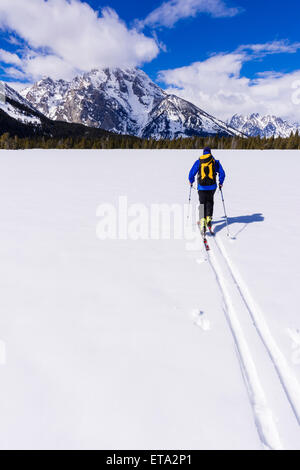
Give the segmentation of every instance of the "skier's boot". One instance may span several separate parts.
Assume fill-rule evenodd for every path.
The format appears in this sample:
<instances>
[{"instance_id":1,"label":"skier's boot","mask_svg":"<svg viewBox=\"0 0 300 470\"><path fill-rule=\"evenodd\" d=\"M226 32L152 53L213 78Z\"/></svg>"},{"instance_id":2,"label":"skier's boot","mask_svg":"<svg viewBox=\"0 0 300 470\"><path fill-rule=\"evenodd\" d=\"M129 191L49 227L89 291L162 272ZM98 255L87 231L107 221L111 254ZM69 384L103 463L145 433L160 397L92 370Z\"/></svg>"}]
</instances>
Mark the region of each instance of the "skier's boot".
<instances>
[{"instance_id":1,"label":"skier's boot","mask_svg":"<svg viewBox=\"0 0 300 470\"><path fill-rule=\"evenodd\" d=\"M202 237L205 238L206 234L206 219L204 218L203 217L199 223L198 221L198 223Z\"/></svg>"},{"instance_id":2,"label":"skier's boot","mask_svg":"<svg viewBox=\"0 0 300 470\"><path fill-rule=\"evenodd\" d=\"M212 227L212 218L211 216L207 216L206 221L206 225L208 229L211 234L214 234Z\"/></svg>"}]
</instances>

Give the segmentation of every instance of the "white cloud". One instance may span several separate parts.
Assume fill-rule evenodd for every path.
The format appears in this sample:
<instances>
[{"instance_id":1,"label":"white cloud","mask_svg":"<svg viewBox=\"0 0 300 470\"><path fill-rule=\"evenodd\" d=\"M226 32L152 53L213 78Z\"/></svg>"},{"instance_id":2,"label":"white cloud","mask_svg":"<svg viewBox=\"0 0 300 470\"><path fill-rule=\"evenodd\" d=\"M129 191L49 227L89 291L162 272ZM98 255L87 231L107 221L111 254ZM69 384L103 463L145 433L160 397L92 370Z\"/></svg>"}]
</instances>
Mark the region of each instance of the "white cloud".
<instances>
[{"instance_id":1,"label":"white cloud","mask_svg":"<svg viewBox=\"0 0 300 470\"><path fill-rule=\"evenodd\" d=\"M263 56L271 54L286 53L296 53L300 48L300 42L291 43L285 39L280 41L275 41L262 44L243 45L238 48L238 51L249 51L258 56Z\"/></svg>"},{"instance_id":2,"label":"white cloud","mask_svg":"<svg viewBox=\"0 0 300 470\"><path fill-rule=\"evenodd\" d=\"M44 74L67 79L72 77L79 71L87 71L93 68L108 66L138 66L155 58L159 52L159 48L154 38L148 37L134 29L128 29L125 23L120 19L115 11L107 8L102 10L101 17L88 4L78 0L20 0L0 0L0 28L13 32L27 43L27 49L22 50L22 64L15 63L31 79L39 79Z\"/></svg>"},{"instance_id":3,"label":"white cloud","mask_svg":"<svg viewBox=\"0 0 300 470\"><path fill-rule=\"evenodd\" d=\"M14 67L6 67L5 70L6 75L10 77L11 78L22 80L24 80L26 79L26 75L20 70Z\"/></svg>"},{"instance_id":4,"label":"white cloud","mask_svg":"<svg viewBox=\"0 0 300 470\"><path fill-rule=\"evenodd\" d=\"M208 112L223 119L229 119L234 113L245 114L256 112L264 114L272 114L287 118L291 120L300 122L300 106L295 104L293 84L300 79L300 70L290 73L284 74L273 72L267 72L260 74L254 79L250 79L242 75L242 68L244 63L258 56L252 56L240 47L236 52L216 55L202 62L197 62L185 67L169 70L161 71L159 75L161 81L167 85L167 92L175 94L193 103ZM254 48L251 50L260 51L265 50L265 54L270 53L277 47L278 52L282 52L282 48L275 44L273 49L271 42L263 47ZM290 52L294 52L294 48L298 49L300 45L290 45ZM251 46L247 46L248 51Z\"/></svg>"},{"instance_id":5,"label":"white cloud","mask_svg":"<svg viewBox=\"0 0 300 470\"><path fill-rule=\"evenodd\" d=\"M29 87L33 85L33 83L28 82L24 83L11 81L10 82L6 81L1 83L5 83L10 87L19 92L25 88Z\"/></svg>"},{"instance_id":6,"label":"white cloud","mask_svg":"<svg viewBox=\"0 0 300 470\"><path fill-rule=\"evenodd\" d=\"M214 17L232 17L238 14L242 10L239 8L228 8L223 0L169 0L161 5L150 13L144 20L140 22L140 26L159 26L172 27L181 19L190 17L194 17L198 14L205 13L212 15Z\"/></svg>"},{"instance_id":7,"label":"white cloud","mask_svg":"<svg viewBox=\"0 0 300 470\"><path fill-rule=\"evenodd\" d=\"M24 60L23 69L27 77L40 78L42 74L42 76L49 76L54 79L71 78L78 73L80 73L81 69L55 55L51 54L47 55L36 55L31 57L25 61Z\"/></svg>"},{"instance_id":8,"label":"white cloud","mask_svg":"<svg viewBox=\"0 0 300 470\"><path fill-rule=\"evenodd\" d=\"M21 65L22 62L20 58L17 54L11 53L5 50L1 49L0 50L0 62L5 62L3 63L10 64Z\"/></svg>"}]
</instances>

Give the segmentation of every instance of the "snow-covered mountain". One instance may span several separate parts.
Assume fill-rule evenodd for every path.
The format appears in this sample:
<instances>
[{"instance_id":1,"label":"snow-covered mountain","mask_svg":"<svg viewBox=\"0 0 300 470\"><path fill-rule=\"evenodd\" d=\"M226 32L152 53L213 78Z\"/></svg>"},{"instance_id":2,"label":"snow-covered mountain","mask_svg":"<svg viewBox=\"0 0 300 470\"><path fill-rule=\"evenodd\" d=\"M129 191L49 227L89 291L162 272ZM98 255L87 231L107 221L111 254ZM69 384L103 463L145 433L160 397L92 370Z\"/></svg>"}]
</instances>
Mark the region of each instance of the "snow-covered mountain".
<instances>
[{"instance_id":1,"label":"snow-covered mountain","mask_svg":"<svg viewBox=\"0 0 300 470\"><path fill-rule=\"evenodd\" d=\"M6 84L0 83L0 136L4 133L8 133L12 136L25 137L48 137L59 138L74 137L101 138L104 136L113 135L102 129L93 127L87 127L81 124L62 122L58 120L51 120L38 110L27 100L17 92Z\"/></svg>"},{"instance_id":2,"label":"snow-covered mountain","mask_svg":"<svg viewBox=\"0 0 300 470\"><path fill-rule=\"evenodd\" d=\"M283 137L285 138L290 136L292 132L300 131L300 124L292 124L280 118L273 115L268 115L262 116L257 113L253 113L246 116L236 114L227 122L230 126L240 131L249 136L256 136L265 137L269 138L273 136L276 137Z\"/></svg>"},{"instance_id":3,"label":"snow-covered mountain","mask_svg":"<svg viewBox=\"0 0 300 470\"><path fill-rule=\"evenodd\" d=\"M151 80L143 71L136 68L126 69L114 68L107 68L99 70L93 70L75 78L69 82L62 80L55 81L50 78L42 79L33 86L22 91L22 96L31 102L34 106L51 119L79 123L100 128L117 133L133 135L141 137L166 138L173 138L179 136L218 134L227 135L236 135L240 133L223 122L216 119L190 103L177 97L169 95Z\"/></svg>"},{"instance_id":4,"label":"snow-covered mountain","mask_svg":"<svg viewBox=\"0 0 300 470\"><path fill-rule=\"evenodd\" d=\"M200 136L210 134L236 135L236 131L223 122L208 114L191 103L180 98L174 95L168 95L150 112L147 125L143 128L143 137L154 137L158 136L171 139L181 136L186 137L196 135Z\"/></svg>"},{"instance_id":5,"label":"snow-covered mountain","mask_svg":"<svg viewBox=\"0 0 300 470\"><path fill-rule=\"evenodd\" d=\"M1 93L0 105L0 109L7 115L16 120L24 124L28 124L39 125L41 124L40 114L38 110L34 108L34 106L17 92L6 84L3 84L3 93Z\"/></svg>"}]
</instances>

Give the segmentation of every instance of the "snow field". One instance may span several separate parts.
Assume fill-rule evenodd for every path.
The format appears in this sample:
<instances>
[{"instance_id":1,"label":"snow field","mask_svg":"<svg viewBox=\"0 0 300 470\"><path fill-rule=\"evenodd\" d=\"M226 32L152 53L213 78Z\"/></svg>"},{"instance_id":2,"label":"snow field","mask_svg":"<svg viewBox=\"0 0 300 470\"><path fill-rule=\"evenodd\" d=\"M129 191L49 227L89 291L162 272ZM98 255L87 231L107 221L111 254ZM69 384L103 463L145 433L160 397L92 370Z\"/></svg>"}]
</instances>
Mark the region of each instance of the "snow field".
<instances>
[{"instance_id":1,"label":"snow field","mask_svg":"<svg viewBox=\"0 0 300 470\"><path fill-rule=\"evenodd\" d=\"M40 151L0 152L1 267L0 274L0 339L5 345L5 364L0 364L1 400L0 448L81 448L234 449L299 448L298 389L300 366L296 360L299 320L299 223L294 216L300 197L298 186L287 182L283 192L278 186L279 178L282 185L282 152L215 152L227 172L224 195L234 242L228 243L220 198L216 193L215 219L216 239L208 238L211 246L210 262L196 264L202 246L199 238L199 252L187 252L185 240L114 240L101 241L96 238L97 206L106 202L116 204L120 195L126 195L131 203L188 203L187 173L201 152L188 151ZM297 152L284 152L285 163L296 175L300 165ZM194 192L193 207L198 203Z\"/></svg>"}]
</instances>

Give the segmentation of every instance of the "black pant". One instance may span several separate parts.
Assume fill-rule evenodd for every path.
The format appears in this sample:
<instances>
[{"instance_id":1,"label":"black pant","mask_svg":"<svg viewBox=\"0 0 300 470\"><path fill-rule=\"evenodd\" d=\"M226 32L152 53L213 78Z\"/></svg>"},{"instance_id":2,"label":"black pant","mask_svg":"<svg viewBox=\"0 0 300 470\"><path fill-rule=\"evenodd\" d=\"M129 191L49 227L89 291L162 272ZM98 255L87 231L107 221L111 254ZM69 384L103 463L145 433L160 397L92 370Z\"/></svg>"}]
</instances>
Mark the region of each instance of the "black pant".
<instances>
[{"instance_id":1,"label":"black pant","mask_svg":"<svg viewBox=\"0 0 300 470\"><path fill-rule=\"evenodd\" d=\"M214 195L216 191L216 190L200 190L198 191L200 204L199 209L200 220L207 217L212 217L213 215L214 201Z\"/></svg>"}]
</instances>

